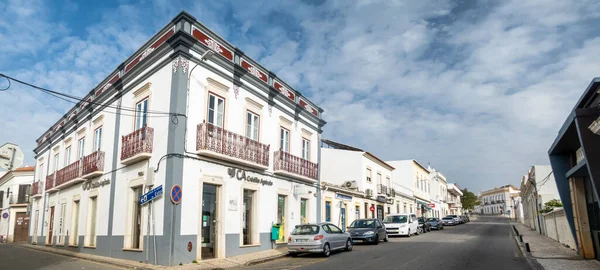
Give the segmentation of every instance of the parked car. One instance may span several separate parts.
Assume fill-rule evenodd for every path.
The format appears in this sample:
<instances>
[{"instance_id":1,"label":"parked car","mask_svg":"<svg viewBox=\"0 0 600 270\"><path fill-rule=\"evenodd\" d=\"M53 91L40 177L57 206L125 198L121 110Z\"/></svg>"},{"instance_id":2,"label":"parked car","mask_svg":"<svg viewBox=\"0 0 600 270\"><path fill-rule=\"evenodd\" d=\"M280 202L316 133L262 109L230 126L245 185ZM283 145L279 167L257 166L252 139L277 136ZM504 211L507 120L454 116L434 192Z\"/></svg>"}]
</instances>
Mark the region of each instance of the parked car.
<instances>
[{"instance_id":1,"label":"parked car","mask_svg":"<svg viewBox=\"0 0 600 270\"><path fill-rule=\"evenodd\" d=\"M385 217L383 221L384 225L386 229L387 235L392 236L396 236L401 235L409 237L413 234L418 234L418 222L416 214L392 214Z\"/></svg>"},{"instance_id":2,"label":"parked car","mask_svg":"<svg viewBox=\"0 0 600 270\"><path fill-rule=\"evenodd\" d=\"M334 225L329 223L320 223L316 224L304 224L295 226L295 227L288 239L288 252L291 256L295 256L301 253L320 253L327 257L330 256L331 252L337 250L342 250L351 251L353 248L352 240L350 234L346 232Z\"/></svg>"},{"instance_id":3,"label":"parked car","mask_svg":"<svg viewBox=\"0 0 600 270\"><path fill-rule=\"evenodd\" d=\"M458 215L448 215L445 217L449 217L453 218L456 224L462 224L460 219Z\"/></svg>"},{"instance_id":4,"label":"parked car","mask_svg":"<svg viewBox=\"0 0 600 270\"><path fill-rule=\"evenodd\" d=\"M464 215L461 215L460 217L462 221L462 223L466 223L469 222L468 217Z\"/></svg>"},{"instance_id":5,"label":"parked car","mask_svg":"<svg viewBox=\"0 0 600 270\"><path fill-rule=\"evenodd\" d=\"M419 217L418 219L418 223L419 223L418 227L421 233L426 233L431 231L431 228L429 223L427 223L425 218L423 217Z\"/></svg>"},{"instance_id":6,"label":"parked car","mask_svg":"<svg viewBox=\"0 0 600 270\"><path fill-rule=\"evenodd\" d=\"M445 226L452 226L457 225L459 224L457 220L452 217L447 216L441 219L442 223Z\"/></svg>"},{"instance_id":7,"label":"parked car","mask_svg":"<svg viewBox=\"0 0 600 270\"><path fill-rule=\"evenodd\" d=\"M388 242L389 238L385 227L379 219L358 219L349 224L351 225L347 227L347 231L350 235L352 239L353 243L362 243L362 242L378 244L382 240Z\"/></svg>"},{"instance_id":8,"label":"parked car","mask_svg":"<svg viewBox=\"0 0 600 270\"><path fill-rule=\"evenodd\" d=\"M470 222L470 219L468 215L463 216L465 217L466 221L466 222Z\"/></svg>"},{"instance_id":9,"label":"parked car","mask_svg":"<svg viewBox=\"0 0 600 270\"><path fill-rule=\"evenodd\" d=\"M428 219L427 220L428 225L429 223L431 229L438 230L443 230L444 225L442 221L440 219L436 218L430 218Z\"/></svg>"}]
</instances>

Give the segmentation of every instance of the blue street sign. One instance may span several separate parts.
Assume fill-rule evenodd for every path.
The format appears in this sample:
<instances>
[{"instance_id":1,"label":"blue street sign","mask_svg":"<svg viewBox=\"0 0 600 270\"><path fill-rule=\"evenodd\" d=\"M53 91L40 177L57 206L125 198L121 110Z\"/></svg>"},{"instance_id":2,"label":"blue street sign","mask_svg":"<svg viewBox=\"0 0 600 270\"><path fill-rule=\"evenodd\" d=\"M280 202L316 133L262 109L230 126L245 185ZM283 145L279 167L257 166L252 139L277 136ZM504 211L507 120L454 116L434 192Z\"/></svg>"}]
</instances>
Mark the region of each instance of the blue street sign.
<instances>
[{"instance_id":1,"label":"blue street sign","mask_svg":"<svg viewBox=\"0 0 600 270\"><path fill-rule=\"evenodd\" d=\"M143 205L152 200L162 195L163 193L163 189L162 185L159 186L151 190L145 194L141 196L140 197L140 205Z\"/></svg>"}]
</instances>

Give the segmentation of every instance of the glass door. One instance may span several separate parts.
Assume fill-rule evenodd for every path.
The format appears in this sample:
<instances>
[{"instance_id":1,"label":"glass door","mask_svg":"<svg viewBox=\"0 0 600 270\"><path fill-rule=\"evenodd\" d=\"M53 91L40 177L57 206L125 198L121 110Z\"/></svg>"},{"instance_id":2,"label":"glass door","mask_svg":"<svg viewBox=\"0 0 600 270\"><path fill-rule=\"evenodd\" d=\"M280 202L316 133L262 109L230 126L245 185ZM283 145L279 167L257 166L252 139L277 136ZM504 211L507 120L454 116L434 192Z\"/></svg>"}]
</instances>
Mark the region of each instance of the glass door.
<instances>
[{"instance_id":1,"label":"glass door","mask_svg":"<svg viewBox=\"0 0 600 270\"><path fill-rule=\"evenodd\" d=\"M381 205L377 205L377 218L381 220L383 220L383 206Z\"/></svg>"},{"instance_id":2,"label":"glass door","mask_svg":"<svg viewBox=\"0 0 600 270\"><path fill-rule=\"evenodd\" d=\"M207 259L216 258L216 234L217 212L217 187L213 185L207 184L203 184L202 222L202 226L201 255L201 259Z\"/></svg>"}]
</instances>

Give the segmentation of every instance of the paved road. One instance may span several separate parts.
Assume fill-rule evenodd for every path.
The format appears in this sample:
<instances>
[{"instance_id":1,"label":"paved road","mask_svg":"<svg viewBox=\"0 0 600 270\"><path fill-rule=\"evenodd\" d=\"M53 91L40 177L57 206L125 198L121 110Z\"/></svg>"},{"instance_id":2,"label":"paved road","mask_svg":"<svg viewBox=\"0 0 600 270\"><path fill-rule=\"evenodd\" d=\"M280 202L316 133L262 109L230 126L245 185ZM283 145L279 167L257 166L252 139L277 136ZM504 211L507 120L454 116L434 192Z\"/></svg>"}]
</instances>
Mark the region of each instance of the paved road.
<instances>
[{"instance_id":1,"label":"paved road","mask_svg":"<svg viewBox=\"0 0 600 270\"><path fill-rule=\"evenodd\" d=\"M506 219L490 218L485 218L465 224L408 238L392 238L390 242L377 245L357 245L352 252L338 252L327 258L314 255L304 255L297 258L288 257L278 260L244 268L245 269L342 269L346 270L355 269L422 269L451 270L480 269L493 270L508 269L512 270L531 269L521 256L514 240L510 235L509 226Z\"/></svg>"},{"instance_id":2,"label":"paved road","mask_svg":"<svg viewBox=\"0 0 600 270\"><path fill-rule=\"evenodd\" d=\"M116 267L85 260L65 256L51 253L43 252L26 248L8 244L0 244L0 269L36 270L40 269L47 270L73 270L77 269L96 270L111 270L124 269Z\"/></svg>"}]
</instances>

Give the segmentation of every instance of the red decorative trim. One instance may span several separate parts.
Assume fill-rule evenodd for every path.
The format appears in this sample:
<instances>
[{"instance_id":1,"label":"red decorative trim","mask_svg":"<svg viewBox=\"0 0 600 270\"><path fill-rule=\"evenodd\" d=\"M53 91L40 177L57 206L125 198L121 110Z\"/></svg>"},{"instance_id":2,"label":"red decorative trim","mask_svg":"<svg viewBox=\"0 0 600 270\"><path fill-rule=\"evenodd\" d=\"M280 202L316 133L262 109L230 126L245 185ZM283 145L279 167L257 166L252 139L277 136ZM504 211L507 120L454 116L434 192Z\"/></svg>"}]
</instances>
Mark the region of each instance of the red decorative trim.
<instances>
[{"instance_id":1,"label":"red decorative trim","mask_svg":"<svg viewBox=\"0 0 600 270\"><path fill-rule=\"evenodd\" d=\"M231 61L233 61L233 55L232 51L231 51L220 44L215 40L194 26L192 26L192 36L193 36L201 42L208 46L210 49L220 54Z\"/></svg>"},{"instance_id":2,"label":"red decorative trim","mask_svg":"<svg viewBox=\"0 0 600 270\"><path fill-rule=\"evenodd\" d=\"M170 29L151 45L148 47L131 61L130 63L126 65L124 72L125 73L127 73L141 61L149 55L156 49L159 47L169 38L175 33L175 26L174 26Z\"/></svg>"},{"instance_id":3,"label":"red decorative trim","mask_svg":"<svg viewBox=\"0 0 600 270\"><path fill-rule=\"evenodd\" d=\"M92 101L91 97L89 98L81 104L80 109L83 110L83 109L86 105L90 104L91 100Z\"/></svg>"},{"instance_id":4,"label":"red decorative trim","mask_svg":"<svg viewBox=\"0 0 600 270\"><path fill-rule=\"evenodd\" d=\"M97 97L102 94L105 90L109 88L120 78L120 74L118 73L116 73L110 80L96 91L95 96L96 97Z\"/></svg>"},{"instance_id":5,"label":"red decorative trim","mask_svg":"<svg viewBox=\"0 0 600 270\"><path fill-rule=\"evenodd\" d=\"M69 116L68 120L70 120L75 117L78 111L76 108L70 116Z\"/></svg>"},{"instance_id":6,"label":"red decorative trim","mask_svg":"<svg viewBox=\"0 0 600 270\"><path fill-rule=\"evenodd\" d=\"M246 69L247 71L256 77L260 79L266 83L268 82L267 75L263 72L246 61L242 58L241 60L241 64L242 68Z\"/></svg>"},{"instance_id":7,"label":"red decorative trim","mask_svg":"<svg viewBox=\"0 0 600 270\"><path fill-rule=\"evenodd\" d=\"M286 96L291 100L294 101L295 97L294 91L287 88L280 83L278 81L274 80L274 88L278 90L281 93Z\"/></svg>"},{"instance_id":8,"label":"red decorative trim","mask_svg":"<svg viewBox=\"0 0 600 270\"><path fill-rule=\"evenodd\" d=\"M305 101L301 98L299 100L299 105L307 110L314 115L318 117L318 111L311 106Z\"/></svg>"}]
</instances>

